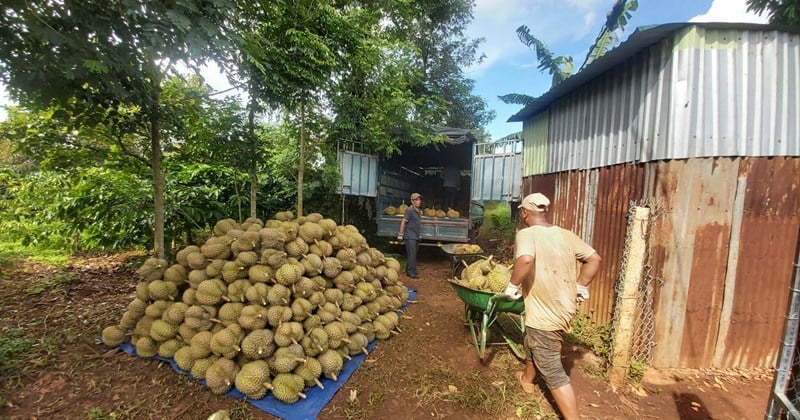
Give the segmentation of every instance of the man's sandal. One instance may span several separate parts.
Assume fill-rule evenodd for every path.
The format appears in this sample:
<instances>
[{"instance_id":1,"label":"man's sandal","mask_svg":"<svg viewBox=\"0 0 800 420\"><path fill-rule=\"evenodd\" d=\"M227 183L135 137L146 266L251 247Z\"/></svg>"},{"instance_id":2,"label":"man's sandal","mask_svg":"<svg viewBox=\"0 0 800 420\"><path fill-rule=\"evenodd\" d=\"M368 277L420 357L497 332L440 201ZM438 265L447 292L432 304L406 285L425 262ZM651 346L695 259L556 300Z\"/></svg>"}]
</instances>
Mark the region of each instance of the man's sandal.
<instances>
[{"instance_id":1,"label":"man's sandal","mask_svg":"<svg viewBox=\"0 0 800 420\"><path fill-rule=\"evenodd\" d=\"M534 384L529 382L525 382L523 379L524 373L523 371L518 371L517 373L516 371L516 376L525 393L531 394L535 393L535 386Z\"/></svg>"}]
</instances>

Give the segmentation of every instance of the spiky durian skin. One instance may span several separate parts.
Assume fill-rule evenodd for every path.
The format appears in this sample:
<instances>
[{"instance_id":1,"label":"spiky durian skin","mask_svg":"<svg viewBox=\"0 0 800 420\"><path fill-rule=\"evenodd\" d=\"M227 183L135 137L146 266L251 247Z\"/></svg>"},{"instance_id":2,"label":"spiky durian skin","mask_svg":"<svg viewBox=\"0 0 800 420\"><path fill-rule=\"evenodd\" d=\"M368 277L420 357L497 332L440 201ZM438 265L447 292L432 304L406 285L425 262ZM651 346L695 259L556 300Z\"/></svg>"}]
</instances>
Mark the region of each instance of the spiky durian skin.
<instances>
[{"instance_id":1,"label":"spiky durian skin","mask_svg":"<svg viewBox=\"0 0 800 420\"><path fill-rule=\"evenodd\" d=\"M121 328L117 326L108 326L103 330L102 334L102 338L104 343L109 346L116 346L121 344L126 341L126 336L125 331Z\"/></svg>"},{"instance_id":2,"label":"spiky durian skin","mask_svg":"<svg viewBox=\"0 0 800 420\"><path fill-rule=\"evenodd\" d=\"M237 389L251 399L261 399L271 387L270 382L270 371L268 363L262 359L245 363L235 377L235 385Z\"/></svg>"}]
</instances>

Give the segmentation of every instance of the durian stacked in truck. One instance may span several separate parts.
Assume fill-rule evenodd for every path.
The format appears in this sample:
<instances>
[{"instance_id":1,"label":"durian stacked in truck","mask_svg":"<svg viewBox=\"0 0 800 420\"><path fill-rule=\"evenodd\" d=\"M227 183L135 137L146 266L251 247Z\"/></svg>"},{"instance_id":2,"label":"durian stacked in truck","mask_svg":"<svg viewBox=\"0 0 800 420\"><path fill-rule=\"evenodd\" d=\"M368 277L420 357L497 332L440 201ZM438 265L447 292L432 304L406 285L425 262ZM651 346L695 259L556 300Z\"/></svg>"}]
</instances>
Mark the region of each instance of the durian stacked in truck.
<instances>
[{"instance_id":1,"label":"durian stacked in truck","mask_svg":"<svg viewBox=\"0 0 800 420\"><path fill-rule=\"evenodd\" d=\"M461 218L460 212L451 208L446 211L441 209L429 208L425 208L421 210L423 216L435 218L450 218L454 219ZM392 215L403 216L408 206L403 203L396 208L393 206L388 206L382 211L387 215Z\"/></svg>"},{"instance_id":2,"label":"durian stacked in truck","mask_svg":"<svg viewBox=\"0 0 800 420\"><path fill-rule=\"evenodd\" d=\"M511 277L511 270L508 266L495 262L491 256L485 259L480 259L466 266L461 273L461 278L457 282L462 285L472 289L495 293L502 293L508 285Z\"/></svg>"},{"instance_id":3,"label":"durian stacked in truck","mask_svg":"<svg viewBox=\"0 0 800 420\"><path fill-rule=\"evenodd\" d=\"M306 396L303 392L310 387L322 385L320 378L337 379L345 359L362 352L373 339L386 339L399 331L397 312L408 299L408 290L398 279L400 263L371 247L353 225L341 226L317 213L295 219L291 212L279 212L273 220L249 219L240 224L231 219L219 221L213 228L213 236L202 246L189 245L178 252L174 265L162 259L150 258L138 270L141 279L133 299L117 324L103 329L103 341L112 346L131 341L140 357L160 356L174 359L177 365L197 379L204 379L213 393L222 394L235 387L251 399L260 399L269 392L281 401L292 403Z\"/></svg>"}]
</instances>

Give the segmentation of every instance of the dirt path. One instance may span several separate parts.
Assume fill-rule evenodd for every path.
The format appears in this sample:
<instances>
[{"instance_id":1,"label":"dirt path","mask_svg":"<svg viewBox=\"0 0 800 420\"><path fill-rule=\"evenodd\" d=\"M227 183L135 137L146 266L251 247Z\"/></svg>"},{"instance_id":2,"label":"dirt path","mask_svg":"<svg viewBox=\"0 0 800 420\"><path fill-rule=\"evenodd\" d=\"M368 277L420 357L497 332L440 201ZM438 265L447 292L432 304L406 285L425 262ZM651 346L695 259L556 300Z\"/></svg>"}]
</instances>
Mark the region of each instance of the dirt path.
<instances>
[{"instance_id":1,"label":"dirt path","mask_svg":"<svg viewBox=\"0 0 800 420\"><path fill-rule=\"evenodd\" d=\"M220 409L228 409L232 418L273 418L245 403L228 397L213 395L206 387L174 372L167 364L130 357L95 343L102 327L116 321L133 296L136 279L127 256L120 254L77 259L69 270L59 271L29 263L5 269L0 280L0 327L6 337L16 333L33 340L34 362L13 368L21 377L5 375L2 379L0 418L109 418L112 412L118 418L156 418L201 419ZM506 347L493 347L485 364L480 362L463 320L464 306L446 280L450 275L450 261L437 249L422 249L419 280L404 279L418 294L401 323L402 333L380 344L319 415L323 419L402 419L435 418L470 419L501 418L557 418L545 393L526 395L515 381L512 373L523 366ZM569 348L564 360L578 394L582 417L595 419L644 418L675 419L724 419L763 418L772 378L769 372L672 371L654 373L652 383L644 384L645 397L630 392L612 393L602 378L589 375L598 361L583 348ZM36 285L49 285L43 293L33 293Z\"/></svg>"}]
</instances>

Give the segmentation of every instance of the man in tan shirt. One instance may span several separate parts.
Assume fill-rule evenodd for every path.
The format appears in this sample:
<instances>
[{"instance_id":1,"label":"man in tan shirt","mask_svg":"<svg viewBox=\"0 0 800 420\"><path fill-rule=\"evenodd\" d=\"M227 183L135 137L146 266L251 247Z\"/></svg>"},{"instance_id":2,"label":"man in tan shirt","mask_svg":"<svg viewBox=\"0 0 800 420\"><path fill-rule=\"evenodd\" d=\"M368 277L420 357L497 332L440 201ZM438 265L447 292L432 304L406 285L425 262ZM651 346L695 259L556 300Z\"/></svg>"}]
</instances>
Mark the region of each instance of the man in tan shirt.
<instances>
[{"instance_id":1,"label":"man in tan shirt","mask_svg":"<svg viewBox=\"0 0 800 420\"><path fill-rule=\"evenodd\" d=\"M515 261L510 282L505 294L515 300L523 296L519 291L521 286L524 293L526 335L524 343L526 358L526 370L517 374L525 392L533 392L532 381L537 372L542 376L564 418L569 420L578 418L577 400L560 358L564 332L570 330L572 319L577 311L577 301L588 299L589 295L587 287L598 271L601 259L595 250L572 232L554 225L548 219L550 200L539 192L525 197L519 207L521 221L527 226L517 232L515 240ZM579 270L577 262L582 263Z\"/></svg>"}]
</instances>

